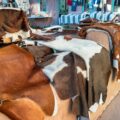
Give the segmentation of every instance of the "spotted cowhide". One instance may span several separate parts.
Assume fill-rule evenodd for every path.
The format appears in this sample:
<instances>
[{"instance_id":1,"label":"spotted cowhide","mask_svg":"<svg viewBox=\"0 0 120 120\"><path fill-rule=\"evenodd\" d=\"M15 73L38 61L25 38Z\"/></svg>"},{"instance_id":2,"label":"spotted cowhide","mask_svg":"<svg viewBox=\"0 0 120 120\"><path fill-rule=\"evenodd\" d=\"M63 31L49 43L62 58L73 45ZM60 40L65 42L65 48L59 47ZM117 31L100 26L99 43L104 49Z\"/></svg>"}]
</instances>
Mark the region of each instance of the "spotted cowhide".
<instances>
[{"instance_id":1,"label":"spotted cowhide","mask_svg":"<svg viewBox=\"0 0 120 120\"><path fill-rule=\"evenodd\" d=\"M105 101L107 94L107 85L111 70L111 64L109 52L106 49L95 42L88 40L84 40L76 38L73 38L69 40L66 40L64 36L60 36L55 38L55 40L48 42L40 41L36 41L38 46L44 45L45 46L49 47L55 50L55 53L50 54L44 57L43 61L39 64L42 68L43 71L50 80L56 89L58 94L61 99L64 99L71 98L73 102L72 110L78 115L80 114L88 117L88 110L95 112L98 106L98 105L103 103ZM26 43L28 42L27 40Z\"/></svg>"}]
</instances>

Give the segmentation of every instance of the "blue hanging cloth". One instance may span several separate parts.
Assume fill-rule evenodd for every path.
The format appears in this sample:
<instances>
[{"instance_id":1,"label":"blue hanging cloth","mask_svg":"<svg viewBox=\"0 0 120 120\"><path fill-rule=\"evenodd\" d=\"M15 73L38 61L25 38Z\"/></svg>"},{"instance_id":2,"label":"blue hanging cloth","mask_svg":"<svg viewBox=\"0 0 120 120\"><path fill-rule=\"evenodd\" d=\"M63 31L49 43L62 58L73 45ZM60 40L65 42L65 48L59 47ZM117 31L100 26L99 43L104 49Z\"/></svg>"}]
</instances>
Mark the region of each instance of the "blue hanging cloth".
<instances>
[{"instance_id":1,"label":"blue hanging cloth","mask_svg":"<svg viewBox=\"0 0 120 120\"><path fill-rule=\"evenodd\" d=\"M73 0L72 3L71 11L72 9L72 11L76 11L77 9L77 0Z\"/></svg>"},{"instance_id":2,"label":"blue hanging cloth","mask_svg":"<svg viewBox=\"0 0 120 120\"><path fill-rule=\"evenodd\" d=\"M94 7L98 7L101 1L102 0L93 0L94 6Z\"/></svg>"},{"instance_id":3,"label":"blue hanging cloth","mask_svg":"<svg viewBox=\"0 0 120 120\"><path fill-rule=\"evenodd\" d=\"M93 8L93 4L95 6L98 6L100 4L101 0L89 0L89 7L92 8Z\"/></svg>"},{"instance_id":4,"label":"blue hanging cloth","mask_svg":"<svg viewBox=\"0 0 120 120\"><path fill-rule=\"evenodd\" d=\"M115 0L115 6L120 6L120 0Z\"/></svg>"},{"instance_id":5,"label":"blue hanging cloth","mask_svg":"<svg viewBox=\"0 0 120 120\"><path fill-rule=\"evenodd\" d=\"M83 5L83 0L77 0L77 5L80 6L78 5Z\"/></svg>"},{"instance_id":6,"label":"blue hanging cloth","mask_svg":"<svg viewBox=\"0 0 120 120\"><path fill-rule=\"evenodd\" d=\"M89 9L93 9L94 0L89 0L89 4L88 2L89 6Z\"/></svg>"}]
</instances>

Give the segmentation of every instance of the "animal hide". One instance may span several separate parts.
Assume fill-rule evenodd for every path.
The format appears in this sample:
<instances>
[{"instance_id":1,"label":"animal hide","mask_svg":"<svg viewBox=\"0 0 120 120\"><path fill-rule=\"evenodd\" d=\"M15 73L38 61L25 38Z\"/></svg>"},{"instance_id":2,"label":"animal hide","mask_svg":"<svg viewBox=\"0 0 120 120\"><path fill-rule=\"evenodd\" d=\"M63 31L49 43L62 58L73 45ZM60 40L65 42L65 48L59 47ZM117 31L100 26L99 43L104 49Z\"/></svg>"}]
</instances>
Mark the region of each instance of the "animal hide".
<instances>
[{"instance_id":1,"label":"animal hide","mask_svg":"<svg viewBox=\"0 0 120 120\"><path fill-rule=\"evenodd\" d=\"M91 106L95 103L101 103L100 98L102 98L103 102L105 101L107 93L107 85L110 73L111 67L109 53L106 49L102 48L101 47L101 51L98 50L100 46L96 46L95 44L91 46L90 44L85 48L85 42L84 40L84 45L80 45L82 44L82 39L80 42L80 39L76 39L76 41L72 40L67 42L63 40L64 41L60 40L64 38L65 37L61 37L61 39L59 39L49 42L44 42L38 41L38 44L42 44L48 47L56 49L57 53L53 53L46 56L44 58L40 65L43 69L43 71L50 80L56 89L58 94L61 99L64 99L71 98L73 102L72 106L72 110L76 115L80 115L79 114L83 116L88 117L88 111ZM84 56L89 54L90 55L91 54L90 60L89 62L90 66L85 63L87 63L84 57L79 53L81 53L84 52ZM95 51L93 46L99 47L96 49L96 53L92 56L91 52ZM76 48L78 44L79 48ZM86 57L87 61L89 58ZM88 51L86 48L89 48ZM93 41L89 42L92 43L92 42ZM90 49L91 47L92 51ZM66 44L69 43L68 45ZM83 47L84 49L81 48Z\"/></svg>"},{"instance_id":2,"label":"animal hide","mask_svg":"<svg viewBox=\"0 0 120 120\"><path fill-rule=\"evenodd\" d=\"M80 36L85 39L87 35L87 30L92 29L103 30L109 33L110 37L111 36L113 48L112 51L112 55L111 59L112 57L113 66L117 71L117 78L119 81L120 77L120 67L119 63L120 64L119 60L120 58L119 59L120 53L120 29L119 25L112 23L96 23L96 24L86 27L84 27L80 30L79 35ZM97 40L96 38L96 42L98 42Z\"/></svg>"},{"instance_id":3,"label":"animal hide","mask_svg":"<svg viewBox=\"0 0 120 120\"><path fill-rule=\"evenodd\" d=\"M48 115L52 115L54 108L54 98L53 93L50 86L48 78L45 76L40 67L36 66L33 56L28 52L21 48L15 45L11 45L0 49L0 65L2 69L0 71L0 94L0 101L4 101L15 100L18 98L26 98L26 97L37 103L37 105L41 107L44 112ZM2 104L0 107L0 112L1 110Z\"/></svg>"},{"instance_id":4,"label":"animal hide","mask_svg":"<svg viewBox=\"0 0 120 120\"><path fill-rule=\"evenodd\" d=\"M64 59L63 61L68 65L61 70L56 73L53 79L52 83L54 87L55 87L60 98L65 100L66 99L71 98L73 102L72 109L72 110L76 115L80 115L88 117L88 108L86 98L86 90L85 88L87 80L84 77L81 73L77 73L77 67L79 67L84 71L86 71L86 68L84 60L78 56L72 53L68 53L63 59ZM45 57L43 63L42 61L41 65L42 66L44 70L44 68L51 63L53 63L57 56L58 56L65 53L63 52L62 54L60 51L60 53L56 55L57 54L52 54ZM58 64L61 66L62 66L62 64ZM57 69L59 69L58 67Z\"/></svg>"}]
</instances>

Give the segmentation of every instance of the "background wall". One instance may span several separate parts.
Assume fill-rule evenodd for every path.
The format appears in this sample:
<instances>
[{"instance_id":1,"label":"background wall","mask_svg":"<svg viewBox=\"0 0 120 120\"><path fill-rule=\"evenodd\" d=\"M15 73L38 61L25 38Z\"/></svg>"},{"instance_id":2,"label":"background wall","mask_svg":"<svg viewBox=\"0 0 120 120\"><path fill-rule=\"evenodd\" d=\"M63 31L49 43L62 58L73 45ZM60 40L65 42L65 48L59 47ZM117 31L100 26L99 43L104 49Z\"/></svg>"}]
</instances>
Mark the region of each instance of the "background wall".
<instances>
[{"instance_id":1,"label":"background wall","mask_svg":"<svg viewBox=\"0 0 120 120\"><path fill-rule=\"evenodd\" d=\"M59 0L46 0L46 5L47 3L46 8L46 10L49 15L53 17L53 23L51 24L57 24L58 23L59 11Z\"/></svg>"},{"instance_id":2,"label":"background wall","mask_svg":"<svg viewBox=\"0 0 120 120\"><path fill-rule=\"evenodd\" d=\"M39 27L49 26L54 24L58 24L59 12L59 1L61 0L30 0L31 12L31 16L32 14L38 16L38 18L34 19L30 19L31 22L33 26L37 26L37 27L41 26ZM47 17L40 18L39 19L39 15L45 16Z\"/></svg>"},{"instance_id":3,"label":"background wall","mask_svg":"<svg viewBox=\"0 0 120 120\"><path fill-rule=\"evenodd\" d=\"M40 0L29 0L30 2L30 8L31 14L33 14L38 15L40 11Z\"/></svg>"}]
</instances>

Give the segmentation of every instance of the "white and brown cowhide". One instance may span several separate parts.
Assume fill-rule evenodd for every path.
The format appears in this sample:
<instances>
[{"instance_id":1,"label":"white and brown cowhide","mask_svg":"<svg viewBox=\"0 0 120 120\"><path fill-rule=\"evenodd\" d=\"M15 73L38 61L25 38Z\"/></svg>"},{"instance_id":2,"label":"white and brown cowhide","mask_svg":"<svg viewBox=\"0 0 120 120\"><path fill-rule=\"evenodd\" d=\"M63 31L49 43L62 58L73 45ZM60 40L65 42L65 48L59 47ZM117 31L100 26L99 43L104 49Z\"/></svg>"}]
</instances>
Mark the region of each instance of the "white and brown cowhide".
<instances>
[{"instance_id":1,"label":"white and brown cowhide","mask_svg":"<svg viewBox=\"0 0 120 120\"><path fill-rule=\"evenodd\" d=\"M37 41L38 46L39 45L44 45L51 48L55 49L57 53L52 54L47 56L45 56L44 61L40 64L43 65L43 71L48 77L55 87L60 98L65 99L70 97L73 101L73 109L74 107L76 111L77 110L79 109L79 113L80 113L85 116L87 116L88 111L88 107L90 110L94 112L94 108L97 109L98 105L102 103L102 101L105 101L107 93L107 85L111 69L111 64L109 52L103 47L97 44L96 42L88 40L85 41L85 40L74 38L68 41L64 40L64 36L59 36L54 40L49 42ZM77 102L77 106L76 108L76 104ZM85 109L81 109L81 107L83 108ZM78 105L79 102L79 107Z\"/></svg>"},{"instance_id":2,"label":"white and brown cowhide","mask_svg":"<svg viewBox=\"0 0 120 120\"><path fill-rule=\"evenodd\" d=\"M54 33L53 31L56 29L59 31L62 31L63 29L63 27L59 26L55 26L49 27L43 30L41 29L32 29L30 26L29 21L27 17L27 16L23 10L11 8L2 8L4 9L0 9L0 38L1 42L5 43L9 43L24 40L22 39L26 39L30 37L32 39L49 40L51 39L51 37L47 35L50 35ZM51 33L47 33L48 31L52 31Z\"/></svg>"}]
</instances>

